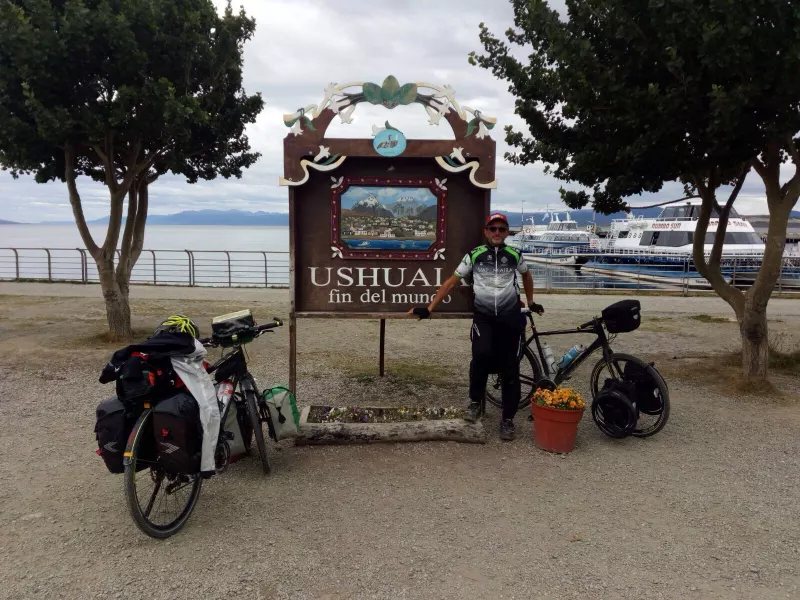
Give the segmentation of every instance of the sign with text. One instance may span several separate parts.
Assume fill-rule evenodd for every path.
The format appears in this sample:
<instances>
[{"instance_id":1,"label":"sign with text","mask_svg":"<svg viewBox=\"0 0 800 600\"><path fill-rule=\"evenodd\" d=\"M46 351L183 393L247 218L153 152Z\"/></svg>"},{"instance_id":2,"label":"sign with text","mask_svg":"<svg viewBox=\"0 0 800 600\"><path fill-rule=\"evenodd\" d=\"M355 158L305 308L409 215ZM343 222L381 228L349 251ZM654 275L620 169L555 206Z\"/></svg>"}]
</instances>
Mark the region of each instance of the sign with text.
<instances>
[{"instance_id":1,"label":"sign with text","mask_svg":"<svg viewBox=\"0 0 800 600\"><path fill-rule=\"evenodd\" d=\"M406 312L413 306L428 304L440 286L453 272L466 253L482 242L483 221L488 209L488 192L473 187L467 176L442 173L434 162L404 157L392 160L391 176L387 178L385 159L362 158L349 161L339 169L336 177L313 174L303 188L294 190L293 217L295 224L295 308L298 313L328 313L365 314ZM471 311L471 294L467 283L442 301L438 312L465 313Z\"/></svg>"}]
</instances>

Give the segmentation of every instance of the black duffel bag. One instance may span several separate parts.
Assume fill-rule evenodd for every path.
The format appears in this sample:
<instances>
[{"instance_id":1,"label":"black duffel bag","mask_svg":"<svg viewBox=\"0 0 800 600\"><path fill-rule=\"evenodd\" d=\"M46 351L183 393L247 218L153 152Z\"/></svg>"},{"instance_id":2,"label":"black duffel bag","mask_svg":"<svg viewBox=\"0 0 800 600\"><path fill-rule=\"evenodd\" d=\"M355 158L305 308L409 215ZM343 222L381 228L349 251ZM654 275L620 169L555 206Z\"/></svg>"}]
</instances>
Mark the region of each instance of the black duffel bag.
<instances>
[{"instance_id":1,"label":"black duffel bag","mask_svg":"<svg viewBox=\"0 0 800 600\"><path fill-rule=\"evenodd\" d=\"M159 402L153 410L153 430L159 462L168 474L191 474L200 472L203 433L198 404L192 395L187 392L179 392Z\"/></svg>"}]
</instances>

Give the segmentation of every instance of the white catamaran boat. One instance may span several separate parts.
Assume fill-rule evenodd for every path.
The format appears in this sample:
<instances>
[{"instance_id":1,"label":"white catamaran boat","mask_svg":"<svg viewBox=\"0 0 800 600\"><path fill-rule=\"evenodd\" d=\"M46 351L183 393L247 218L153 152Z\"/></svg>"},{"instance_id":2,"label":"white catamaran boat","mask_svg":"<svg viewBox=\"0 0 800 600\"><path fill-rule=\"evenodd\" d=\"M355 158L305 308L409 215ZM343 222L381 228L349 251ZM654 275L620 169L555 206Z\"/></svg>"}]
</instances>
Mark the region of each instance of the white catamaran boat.
<instances>
[{"instance_id":1,"label":"white catamaran boat","mask_svg":"<svg viewBox=\"0 0 800 600\"><path fill-rule=\"evenodd\" d=\"M599 251L601 247L600 239L594 232L587 229L581 229L567 211L565 220L560 220L557 213L548 214L545 218L551 220L546 228L532 226L526 227L516 235L509 239L508 243L521 249L526 258L534 262L545 262L549 264L575 265L585 261L589 258L578 256Z\"/></svg>"},{"instance_id":2,"label":"white catamaran boat","mask_svg":"<svg viewBox=\"0 0 800 600\"><path fill-rule=\"evenodd\" d=\"M588 271L608 272L621 276L634 276L642 280L667 281L677 278L691 278L699 283L705 281L690 264L701 205L701 200L692 200L678 205L665 208L657 218L632 217L613 220L601 253L590 257L584 268ZM735 284L751 284L762 262L765 246L761 238L750 223L732 209L729 217L723 246L721 263L723 275ZM705 254L710 255L716 236L719 221L716 210L710 219L705 239ZM785 285L795 285L800 284L795 273L784 273Z\"/></svg>"}]
</instances>

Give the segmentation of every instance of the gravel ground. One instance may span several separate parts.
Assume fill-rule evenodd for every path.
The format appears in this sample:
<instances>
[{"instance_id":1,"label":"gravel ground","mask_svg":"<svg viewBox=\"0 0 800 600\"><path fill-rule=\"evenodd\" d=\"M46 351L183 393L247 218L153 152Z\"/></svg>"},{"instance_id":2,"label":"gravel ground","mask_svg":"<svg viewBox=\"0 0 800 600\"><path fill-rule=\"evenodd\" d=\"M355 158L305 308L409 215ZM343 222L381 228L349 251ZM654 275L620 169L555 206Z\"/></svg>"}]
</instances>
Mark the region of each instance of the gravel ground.
<instances>
[{"instance_id":1,"label":"gravel ground","mask_svg":"<svg viewBox=\"0 0 800 600\"><path fill-rule=\"evenodd\" d=\"M274 474L264 478L256 461L244 460L204 486L197 508L183 531L167 541L153 541L137 531L126 510L121 477L110 475L94 452L94 407L113 391L97 383L97 375L114 347L102 341L104 314L97 286L0 284L0 598L331 598L611 598L800 598L800 382L796 376L774 374L781 397L749 397L724 384L727 354L738 345L735 323L696 321L692 315L731 316L730 308L717 298L642 297L644 322L638 331L620 336L613 347L656 361L669 380L673 413L665 430L652 439L615 441L602 436L587 414L579 428L576 452L562 457L535 450L526 418L517 417L518 440L503 445L496 437L497 413L487 416L492 438L483 446L437 443L351 447L294 447L289 441L271 447ZM374 321L303 320L299 325L299 403L462 405L467 394L468 321L387 322L387 378L377 379L378 324ZM214 314L249 306L259 320L289 312L287 291L138 288L133 291L134 326L144 333L169 312L187 312L205 325ZM616 297L542 295L547 314L537 321L541 328L566 327L585 321ZM252 369L261 383L287 381L288 330L249 345ZM800 301L776 300L770 303L771 331L783 334L785 343L800 345ZM572 381L585 394L591 362ZM568 338L555 344L562 351L576 341Z\"/></svg>"}]
</instances>

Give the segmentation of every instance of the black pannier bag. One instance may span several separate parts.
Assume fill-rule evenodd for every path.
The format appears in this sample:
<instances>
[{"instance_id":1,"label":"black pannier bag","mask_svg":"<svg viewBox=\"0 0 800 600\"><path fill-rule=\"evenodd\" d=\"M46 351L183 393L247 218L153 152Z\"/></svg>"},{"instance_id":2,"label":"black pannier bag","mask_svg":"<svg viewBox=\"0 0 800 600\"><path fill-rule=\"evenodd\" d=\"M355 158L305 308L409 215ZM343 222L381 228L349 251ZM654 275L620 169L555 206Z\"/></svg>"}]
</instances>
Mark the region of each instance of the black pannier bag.
<instances>
[{"instance_id":1,"label":"black pannier bag","mask_svg":"<svg viewBox=\"0 0 800 600\"><path fill-rule=\"evenodd\" d=\"M591 408L593 418L598 427L607 435L614 438L623 438L632 434L635 429L639 416L637 407L634 403L635 389L631 383L614 379L606 379L603 387L594 399Z\"/></svg>"},{"instance_id":2,"label":"black pannier bag","mask_svg":"<svg viewBox=\"0 0 800 600\"><path fill-rule=\"evenodd\" d=\"M639 410L643 413L653 416L661 414L664 408L664 400L661 394L657 379L650 373L648 369L630 361L624 366L622 378L633 386L635 401ZM653 365L650 365L656 376L660 375Z\"/></svg>"},{"instance_id":3,"label":"black pannier bag","mask_svg":"<svg viewBox=\"0 0 800 600\"><path fill-rule=\"evenodd\" d=\"M198 404L192 395L186 392L180 392L161 401L153 410L153 430L159 462L168 474L192 474L200 471L203 433Z\"/></svg>"},{"instance_id":4,"label":"black pannier bag","mask_svg":"<svg viewBox=\"0 0 800 600\"><path fill-rule=\"evenodd\" d=\"M603 309L602 315L606 328L609 333L620 333L631 332L638 328L641 322L641 317L640 312L641 308L639 300L628 299L617 302Z\"/></svg>"},{"instance_id":5,"label":"black pannier bag","mask_svg":"<svg viewBox=\"0 0 800 600\"><path fill-rule=\"evenodd\" d=\"M117 474L124 473L123 458L128 436L134 424L126 413L125 405L117 398L113 397L105 400L99 404L96 410L96 418L95 432L98 445L98 453L103 459L109 471Z\"/></svg>"}]
</instances>

